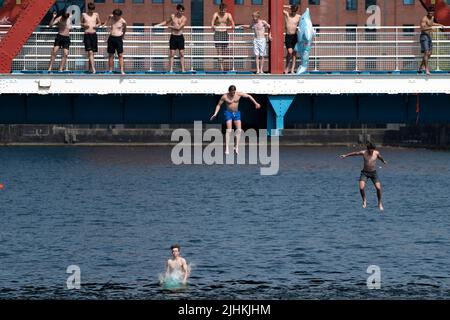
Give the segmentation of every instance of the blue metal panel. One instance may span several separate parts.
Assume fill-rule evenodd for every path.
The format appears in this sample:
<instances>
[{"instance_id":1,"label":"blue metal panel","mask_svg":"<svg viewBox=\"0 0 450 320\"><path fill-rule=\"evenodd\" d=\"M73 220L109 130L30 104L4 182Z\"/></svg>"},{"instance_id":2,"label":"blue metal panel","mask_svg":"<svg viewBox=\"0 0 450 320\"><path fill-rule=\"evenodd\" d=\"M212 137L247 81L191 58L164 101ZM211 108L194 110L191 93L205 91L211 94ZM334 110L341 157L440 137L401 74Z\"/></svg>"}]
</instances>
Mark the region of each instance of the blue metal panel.
<instances>
[{"instance_id":1,"label":"blue metal panel","mask_svg":"<svg viewBox=\"0 0 450 320\"><path fill-rule=\"evenodd\" d=\"M337 123L346 122L344 123L358 122L357 113L357 98L353 95L323 95L314 97L313 112L313 116L314 122L319 123Z\"/></svg>"},{"instance_id":2,"label":"blue metal panel","mask_svg":"<svg viewBox=\"0 0 450 320\"><path fill-rule=\"evenodd\" d=\"M212 95L204 96L206 95L180 95L178 96L172 96L172 123L192 123L192 125L194 121L202 121L206 123L210 121L210 116L214 113L214 109L220 97Z\"/></svg>"},{"instance_id":3,"label":"blue metal panel","mask_svg":"<svg viewBox=\"0 0 450 320\"><path fill-rule=\"evenodd\" d=\"M71 95L31 95L27 97L27 122L30 123L40 124L53 123L72 123Z\"/></svg>"},{"instance_id":4,"label":"blue metal panel","mask_svg":"<svg viewBox=\"0 0 450 320\"><path fill-rule=\"evenodd\" d=\"M419 123L450 123L450 95L438 94L420 94L420 108ZM415 109L415 100L414 102L414 111Z\"/></svg>"},{"instance_id":5,"label":"blue metal panel","mask_svg":"<svg viewBox=\"0 0 450 320\"><path fill-rule=\"evenodd\" d=\"M26 115L25 96L19 95L0 95L0 123L15 123L17 124L26 122Z\"/></svg>"},{"instance_id":6,"label":"blue metal panel","mask_svg":"<svg viewBox=\"0 0 450 320\"><path fill-rule=\"evenodd\" d=\"M297 95L292 103L291 107L290 107L285 116L285 124L309 123L312 122L313 115L312 114L312 102L314 97L310 95Z\"/></svg>"},{"instance_id":7,"label":"blue metal panel","mask_svg":"<svg viewBox=\"0 0 450 320\"><path fill-rule=\"evenodd\" d=\"M171 97L168 95L130 95L125 98L125 102L124 119L125 123L142 124L142 123L153 124L167 124L171 122Z\"/></svg>"},{"instance_id":8,"label":"blue metal panel","mask_svg":"<svg viewBox=\"0 0 450 320\"><path fill-rule=\"evenodd\" d=\"M124 97L116 95L107 95L101 96L95 95L91 96L87 95L76 95L74 98L74 123L109 124L116 124L123 123L123 105Z\"/></svg>"},{"instance_id":9,"label":"blue metal panel","mask_svg":"<svg viewBox=\"0 0 450 320\"><path fill-rule=\"evenodd\" d=\"M359 100L359 120L363 123L401 123L407 121L407 95L360 95Z\"/></svg>"}]
</instances>

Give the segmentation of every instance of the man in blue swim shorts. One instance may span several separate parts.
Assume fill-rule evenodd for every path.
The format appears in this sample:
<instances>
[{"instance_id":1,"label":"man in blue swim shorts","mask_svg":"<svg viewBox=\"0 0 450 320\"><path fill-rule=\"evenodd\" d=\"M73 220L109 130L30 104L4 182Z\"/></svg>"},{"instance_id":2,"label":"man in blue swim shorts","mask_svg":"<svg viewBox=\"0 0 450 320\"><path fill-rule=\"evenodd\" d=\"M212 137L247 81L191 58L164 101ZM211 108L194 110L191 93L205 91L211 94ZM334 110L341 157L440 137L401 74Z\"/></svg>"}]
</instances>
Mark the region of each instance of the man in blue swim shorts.
<instances>
[{"instance_id":1,"label":"man in blue swim shorts","mask_svg":"<svg viewBox=\"0 0 450 320\"><path fill-rule=\"evenodd\" d=\"M225 154L229 154L229 143L231 135L233 122L236 128L236 141L235 150L238 155L239 151L239 143L241 131L241 119L240 112L238 109L239 101L241 97L247 98L251 100L255 105L256 109L260 109L260 106L252 96L248 94L240 92L236 92L236 88L233 84L228 88L228 93L223 95L220 99L211 118L211 121L215 119L217 116L223 103L227 104L226 105L226 110L224 111L224 115L227 129L226 130L226 141Z\"/></svg>"}]
</instances>

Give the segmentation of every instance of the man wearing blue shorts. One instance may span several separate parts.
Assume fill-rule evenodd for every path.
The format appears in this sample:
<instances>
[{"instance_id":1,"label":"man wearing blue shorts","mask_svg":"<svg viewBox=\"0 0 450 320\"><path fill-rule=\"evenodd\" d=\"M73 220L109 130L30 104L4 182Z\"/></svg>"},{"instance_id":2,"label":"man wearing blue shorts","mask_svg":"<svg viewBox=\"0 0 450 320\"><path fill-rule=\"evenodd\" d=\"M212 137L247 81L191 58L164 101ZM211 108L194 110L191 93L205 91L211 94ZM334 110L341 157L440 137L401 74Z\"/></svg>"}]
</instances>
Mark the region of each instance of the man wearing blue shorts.
<instances>
[{"instance_id":1,"label":"man wearing blue shorts","mask_svg":"<svg viewBox=\"0 0 450 320\"><path fill-rule=\"evenodd\" d=\"M255 105L256 109L260 109L260 106L252 96L248 94L240 92L236 92L236 88L233 84L228 88L228 93L223 95L216 106L215 111L211 118L211 121L215 119L217 116L223 103L227 104L226 105L226 110L224 111L224 115L227 128L226 131L226 141L225 154L229 154L229 142L232 130L233 122L236 128L236 143L235 150L238 155L239 151L239 143L241 131L241 119L240 112L238 109L239 101L241 97L247 98L251 100Z\"/></svg>"}]
</instances>

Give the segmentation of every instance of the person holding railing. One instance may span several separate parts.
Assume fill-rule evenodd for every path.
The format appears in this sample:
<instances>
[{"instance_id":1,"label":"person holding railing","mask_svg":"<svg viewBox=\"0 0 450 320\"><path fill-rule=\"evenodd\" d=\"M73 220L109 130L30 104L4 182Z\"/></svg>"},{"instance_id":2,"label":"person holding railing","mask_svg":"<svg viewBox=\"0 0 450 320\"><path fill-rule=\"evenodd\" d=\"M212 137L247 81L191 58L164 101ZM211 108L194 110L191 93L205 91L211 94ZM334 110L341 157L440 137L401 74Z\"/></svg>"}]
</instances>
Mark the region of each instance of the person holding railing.
<instances>
[{"instance_id":1,"label":"person holding railing","mask_svg":"<svg viewBox=\"0 0 450 320\"><path fill-rule=\"evenodd\" d=\"M435 11L434 6L430 6L427 11L427 15L423 17L420 24L421 30L420 39L421 51L423 54L423 58L420 66L418 72L421 73L425 71L427 75L430 75L429 64L429 60L431 56L432 52L432 37L433 27L440 26L443 30L444 26L434 22L434 17Z\"/></svg>"},{"instance_id":2,"label":"person holding railing","mask_svg":"<svg viewBox=\"0 0 450 320\"><path fill-rule=\"evenodd\" d=\"M155 26L166 26L171 30L171 34L169 42L170 50L169 56L170 70L169 72L173 73L173 68L175 51L179 49L180 60L182 72L185 72L185 62L184 58L185 42L184 36L182 31L186 25L187 19L184 15L185 7L179 3L176 8L177 12L171 15L167 20L162 22Z\"/></svg>"},{"instance_id":3,"label":"person holding railing","mask_svg":"<svg viewBox=\"0 0 450 320\"><path fill-rule=\"evenodd\" d=\"M291 11L283 10L285 18L285 45L287 50L285 71L283 72L286 74L290 73L294 74L296 65L296 53L295 49L297 42L297 30L301 17L302 16L297 13L298 9L298 5L285 5L284 8L289 8Z\"/></svg>"},{"instance_id":4,"label":"person holding railing","mask_svg":"<svg viewBox=\"0 0 450 320\"><path fill-rule=\"evenodd\" d=\"M264 74L264 64L265 56L267 52L267 41L265 35L266 29L270 30L269 31L269 41L271 41L270 25L265 20L261 19L261 15L259 11L257 11L252 14L253 19L250 25L242 25L241 27L245 28L249 28L253 29L254 33L253 48L256 59L257 74Z\"/></svg>"},{"instance_id":5,"label":"person holding railing","mask_svg":"<svg viewBox=\"0 0 450 320\"><path fill-rule=\"evenodd\" d=\"M53 12L51 21L49 22L49 26L52 27L56 25L58 26L58 33L55 39L54 46L51 53L51 58L48 70L48 72L52 72L52 67L59 49L63 49L63 54L59 68L60 72L64 71L64 68L68 57L70 44L70 31L72 27L72 16L70 12L64 12L61 16L57 17L57 13Z\"/></svg>"},{"instance_id":6,"label":"person holding railing","mask_svg":"<svg viewBox=\"0 0 450 320\"><path fill-rule=\"evenodd\" d=\"M88 70L94 74L96 73L94 55L94 53L98 52L98 39L96 31L96 28L101 25L101 21L98 13L94 12L95 8L95 4L91 2L87 6L88 8L88 12L82 14L81 19L81 25L84 29L84 41L85 51L87 52L88 60Z\"/></svg>"},{"instance_id":7,"label":"person holding railing","mask_svg":"<svg viewBox=\"0 0 450 320\"><path fill-rule=\"evenodd\" d=\"M123 51L123 42L125 35L127 27L127 23L122 17L122 11L119 9L115 9L111 15L108 18L104 25L110 28L110 35L108 39L107 47L107 51L109 55L109 72L113 73L114 65L114 56L117 51L119 59L119 63L121 74L125 76L124 66Z\"/></svg>"},{"instance_id":8,"label":"person holding railing","mask_svg":"<svg viewBox=\"0 0 450 320\"><path fill-rule=\"evenodd\" d=\"M223 56L228 55L228 51L229 35L227 29L229 26L234 32L235 24L233 18L231 14L226 12L226 3L221 3L219 7L219 11L215 13L212 18L211 26L214 31L214 39L221 71L224 71L224 61Z\"/></svg>"}]
</instances>

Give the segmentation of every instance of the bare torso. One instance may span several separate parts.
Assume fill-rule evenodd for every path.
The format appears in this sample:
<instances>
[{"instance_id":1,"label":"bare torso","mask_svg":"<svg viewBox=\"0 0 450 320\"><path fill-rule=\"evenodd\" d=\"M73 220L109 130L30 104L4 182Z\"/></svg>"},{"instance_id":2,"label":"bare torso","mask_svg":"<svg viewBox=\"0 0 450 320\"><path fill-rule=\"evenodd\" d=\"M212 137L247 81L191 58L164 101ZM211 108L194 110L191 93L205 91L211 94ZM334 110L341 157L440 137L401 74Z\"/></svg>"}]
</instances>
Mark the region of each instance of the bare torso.
<instances>
[{"instance_id":1,"label":"bare torso","mask_svg":"<svg viewBox=\"0 0 450 320\"><path fill-rule=\"evenodd\" d=\"M183 270L183 265L187 263L186 262L185 259L180 257L181 258L173 259L169 259L168 262L168 269L169 273L178 272L184 272L187 270Z\"/></svg>"},{"instance_id":2,"label":"bare torso","mask_svg":"<svg viewBox=\"0 0 450 320\"><path fill-rule=\"evenodd\" d=\"M227 110L231 111L232 112L237 112L238 110L239 101L242 96L242 94L237 92L232 96L227 93L221 98L224 100Z\"/></svg>"},{"instance_id":3,"label":"bare torso","mask_svg":"<svg viewBox=\"0 0 450 320\"><path fill-rule=\"evenodd\" d=\"M72 25L72 15L70 15L69 18L65 19L65 20L60 17L56 18L55 22L53 23L57 24L58 28L58 33L61 35L65 36L69 36Z\"/></svg>"},{"instance_id":4,"label":"bare torso","mask_svg":"<svg viewBox=\"0 0 450 320\"><path fill-rule=\"evenodd\" d=\"M213 18L214 22L213 24L215 27L215 31L227 31L227 26L229 26L231 22L231 14L229 13L224 13L223 15L220 13L215 13Z\"/></svg>"},{"instance_id":5,"label":"bare torso","mask_svg":"<svg viewBox=\"0 0 450 320\"><path fill-rule=\"evenodd\" d=\"M297 29L301 16L298 14L294 15L296 16L291 16L290 14L286 16L285 17L285 28L286 34L292 35L297 33Z\"/></svg>"},{"instance_id":6,"label":"bare torso","mask_svg":"<svg viewBox=\"0 0 450 320\"><path fill-rule=\"evenodd\" d=\"M370 172L376 171L376 162L378 158L379 152L375 150L370 154L369 151L365 150L367 151L363 151L364 165L364 169L362 170Z\"/></svg>"},{"instance_id":7,"label":"bare torso","mask_svg":"<svg viewBox=\"0 0 450 320\"><path fill-rule=\"evenodd\" d=\"M253 30L256 38L262 39L260 38L265 38L265 28L267 24L268 23L261 19L257 20L259 21L252 21L251 27Z\"/></svg>"},{"instance_id":8,"label":"bare torso","mask_svg":"<svg viewBox=\"0 0 450 320\"><path fill-rule=\"evenodd\" d=\"M422 19L421 26L421 31L423 32L431 35L431 34L433 30L432 28L434 23L434 18L430 19L426 16L425 15Z\"/></svg>"},{"instance_id":9,"label":"bare torso","mask_svg":"<svg viewBox=\"0 0 450 320\"><path fill-rule=\"evenodd\" d=\"M126 21L122 18L120 18L117 20L116 21L113 17L111 20L111 35L116 37L120 37L123 36L124 32L124 26L126 25Z\"/></svg>"},{"instance_id":10,"label":"bare torso","mask_svg":"<svg viewBox=\"0 0 450 320\"><path fill-rule=\"evenodd\" d=\"M96 28L100 23L100 21L98 13L94 13L96 12L92 13L84 13L82 14L83 26L85 30L85 33L94 33L96 32Z\"/></svg>"},{"instance_id":11,"label":"bare torso","mask_svg":"<svg viewBox=\"0 0 450 320\"><path fill-rule=\"evenodd\" d=\"M184 15L180 17L175 14L174 13L171 17L171 21L170 21L169 25L173 27L175 27L178 29L171 29L172 31L171 30L172 35L182 35L183 33L183 31L182 31L184 27L178 30L186 21L186 17Z\"/></svg>"}]
</instances>

